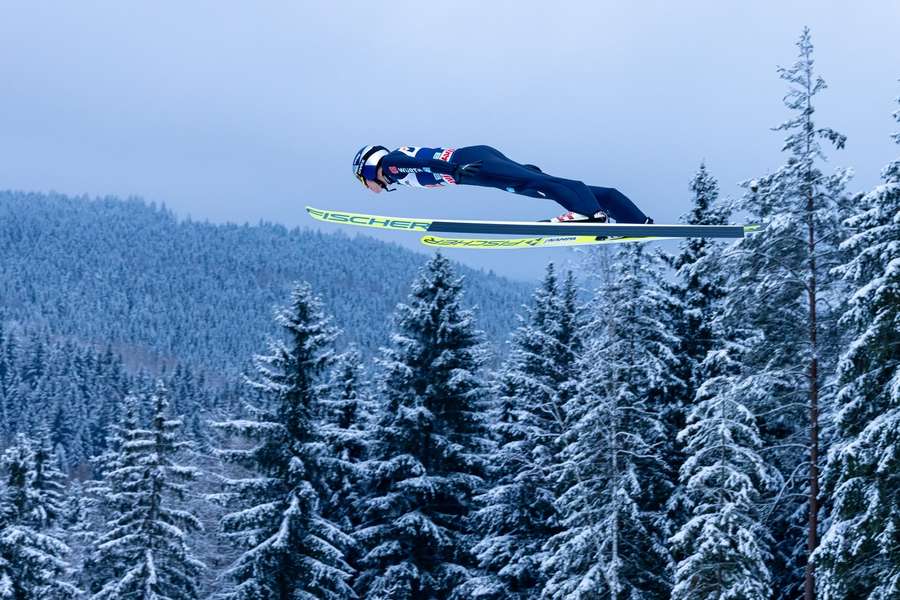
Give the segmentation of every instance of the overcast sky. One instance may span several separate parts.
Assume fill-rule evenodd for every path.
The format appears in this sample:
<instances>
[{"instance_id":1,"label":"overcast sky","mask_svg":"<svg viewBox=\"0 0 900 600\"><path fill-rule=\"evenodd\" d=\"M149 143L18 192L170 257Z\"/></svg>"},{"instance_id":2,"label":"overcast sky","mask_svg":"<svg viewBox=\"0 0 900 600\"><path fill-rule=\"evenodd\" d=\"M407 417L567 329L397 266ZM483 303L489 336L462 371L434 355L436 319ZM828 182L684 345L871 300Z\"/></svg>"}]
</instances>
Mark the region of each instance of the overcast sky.
<instances>
[{"instance_id":1,"label":"overcast sky","mask_svg":"<svg viewBox=\"0 0 900 600\"><path fill-rule=\"evenodd\" d=\"M786 89L775 70L796 60L796 41L804 25L811 26L818 71L829 84L818 105L817 121L849 135L847 149L832 155L831 165L855 168L854 190L874 185L882 166L898 154L888 135L898 128L890 116L900 91L900 1L633 2L566 1L217 2L6 2L0 0L0 188L96 195L140 196L202 221L269 221L312 227L303 205L417 217L532 219L560 214L556 203L469 187L433 190L405 189L377 196L363 190L349 172L353 155L362 144L441 146L494 145L516 160L535 163L554 175L620 188L659 222L673 221L690 207L687 184L704 159L725 193L738 194L737 182L778 167L783 134L769 130L789 116L781 101ZM518 278L537 277L547 260L565 260L563 250L484 251L447 251L452 258ZM420 250L417 235L381 233L380 237Z\"/></svg>"}]
</instances>

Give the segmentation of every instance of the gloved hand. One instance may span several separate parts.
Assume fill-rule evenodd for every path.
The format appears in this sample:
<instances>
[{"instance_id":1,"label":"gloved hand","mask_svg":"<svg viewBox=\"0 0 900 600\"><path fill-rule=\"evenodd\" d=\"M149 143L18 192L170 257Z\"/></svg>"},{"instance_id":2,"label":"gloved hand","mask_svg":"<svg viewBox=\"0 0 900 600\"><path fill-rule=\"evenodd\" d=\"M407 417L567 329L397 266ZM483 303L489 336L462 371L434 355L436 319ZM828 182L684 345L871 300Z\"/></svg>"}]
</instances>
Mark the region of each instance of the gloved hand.
<instances>
[{"instance_id":1,"label":"gloved hand","mask_svg":"<svg viewBox=\"0 0 900 600\"><path fill-rule=\"evenodd\" d=\"M457 184L464 183L468 179L477 176L481 169L482 165L482 161L475 161L473 162L458 166L454 172L453 177Z\"/></svg>"}]
</instances>

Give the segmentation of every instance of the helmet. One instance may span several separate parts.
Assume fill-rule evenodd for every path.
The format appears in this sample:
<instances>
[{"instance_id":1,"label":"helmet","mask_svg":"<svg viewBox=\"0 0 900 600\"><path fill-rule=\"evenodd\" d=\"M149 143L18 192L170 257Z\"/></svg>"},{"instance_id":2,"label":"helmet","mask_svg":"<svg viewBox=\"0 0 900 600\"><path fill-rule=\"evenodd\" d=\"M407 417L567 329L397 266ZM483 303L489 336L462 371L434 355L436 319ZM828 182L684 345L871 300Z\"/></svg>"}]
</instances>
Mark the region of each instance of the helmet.
<instances>
[{"instance_id":1,"label":"helmet","mask_svg":"<svg viewBox=\"0 0 900 600\"><path fill-rule=\"evenodd\" d=\"M365 146L358 151L353 161L353 169L355 177L365 186L366 180L377 181L377 168L381 158L389 153L388 149L382 146L373 146Z\"/></svg>"}]
</instances>

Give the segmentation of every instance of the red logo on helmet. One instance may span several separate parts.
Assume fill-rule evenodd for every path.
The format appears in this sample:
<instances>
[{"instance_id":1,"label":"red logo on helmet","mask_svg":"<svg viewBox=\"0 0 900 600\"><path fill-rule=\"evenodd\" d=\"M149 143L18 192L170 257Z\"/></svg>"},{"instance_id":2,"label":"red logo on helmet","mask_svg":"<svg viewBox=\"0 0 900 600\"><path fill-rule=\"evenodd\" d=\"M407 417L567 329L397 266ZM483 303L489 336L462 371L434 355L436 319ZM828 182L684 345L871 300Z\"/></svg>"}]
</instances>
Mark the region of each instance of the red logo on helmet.
<instances>
[{"instance_id":1,"label":"red logo on helmet","mask_svg":"<svg viewBox=\"0 0 900 600\"><path fill-rule=\"evenodd\" d=\"M398 174L398 168L395 166L391 166L390 165L389 170L392 174Z\"/></svg>"}]
</instances>

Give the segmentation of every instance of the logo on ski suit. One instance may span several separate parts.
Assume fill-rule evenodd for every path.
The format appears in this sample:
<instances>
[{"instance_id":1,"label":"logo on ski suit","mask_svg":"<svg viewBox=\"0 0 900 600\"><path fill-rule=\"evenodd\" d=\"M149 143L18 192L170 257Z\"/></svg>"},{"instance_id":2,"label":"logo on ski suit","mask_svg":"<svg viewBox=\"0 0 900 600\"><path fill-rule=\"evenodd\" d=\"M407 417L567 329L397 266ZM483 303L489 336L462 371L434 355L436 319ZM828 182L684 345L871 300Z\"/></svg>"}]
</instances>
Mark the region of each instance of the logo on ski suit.
<instances>
[{"instance_id":1,"label":"logo on ski suit","mask_svg":"<svg viewBox=\"0 0 900 600\"><path fill-rule=\"evenodd\" d=\"M433 173L429 167L406 168L402 167L389 167L389 172L396 177L396 184L405 186L430 188L456 184L455 178L447 174ZM455 151L453 148L441 149L407 146L401 146L398 151L412 158L423 159L429 157L448 162Z\"/></svg>"}]
</instances>

